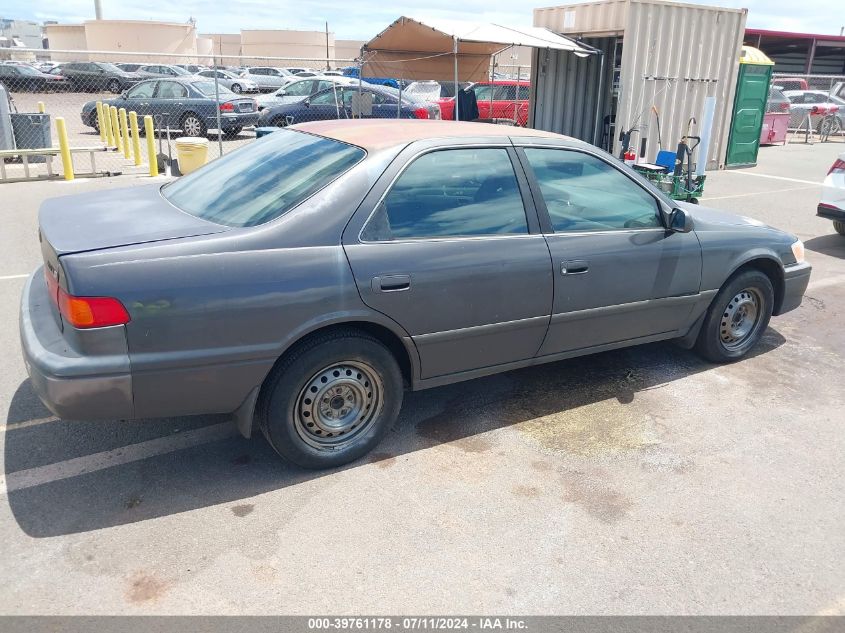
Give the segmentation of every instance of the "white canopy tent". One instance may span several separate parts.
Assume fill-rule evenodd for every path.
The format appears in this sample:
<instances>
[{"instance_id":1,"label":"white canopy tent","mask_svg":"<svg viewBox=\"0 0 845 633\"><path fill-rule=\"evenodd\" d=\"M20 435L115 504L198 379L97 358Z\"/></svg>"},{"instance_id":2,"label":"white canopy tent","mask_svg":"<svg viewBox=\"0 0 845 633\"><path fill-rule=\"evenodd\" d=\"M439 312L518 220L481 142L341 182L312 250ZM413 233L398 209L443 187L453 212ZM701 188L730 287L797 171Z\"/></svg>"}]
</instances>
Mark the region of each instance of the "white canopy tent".
<instances>
[{"instance_id":1,"label":"white canopy tent","mask_svg":"<svg viewBox=\"0 0 845 633\"><path fill-rule=\"evenodd\" d=\"M476 82L488 78L491 57L513 46L521 46L568 51L584 58L598 51L548 29L539 27L511 27L494 24L446 20L428 20L424 22L403 16L396 20L362 47L361 77L397 77L408 80L431 79L441 81L454 81L456 93L459 80Z\"/></svg>"},{"instance_id":2,"label":"white canopy tent","mask_svg":"<svg viewBox=\"0 0 845 633\"><path fill-rule=\"evenodd\" d=\"M535 27L508 27L494 24L444 20L427 20L423 22L404 16L398 19L362 47L362 77L399 77L410 80L431 79L442 81L455 80L480 81L488 76L491 57L513 46L522 46L569 51L582 56L593 54L595 50L545 28Z\"/></svg>"}]
</instances>

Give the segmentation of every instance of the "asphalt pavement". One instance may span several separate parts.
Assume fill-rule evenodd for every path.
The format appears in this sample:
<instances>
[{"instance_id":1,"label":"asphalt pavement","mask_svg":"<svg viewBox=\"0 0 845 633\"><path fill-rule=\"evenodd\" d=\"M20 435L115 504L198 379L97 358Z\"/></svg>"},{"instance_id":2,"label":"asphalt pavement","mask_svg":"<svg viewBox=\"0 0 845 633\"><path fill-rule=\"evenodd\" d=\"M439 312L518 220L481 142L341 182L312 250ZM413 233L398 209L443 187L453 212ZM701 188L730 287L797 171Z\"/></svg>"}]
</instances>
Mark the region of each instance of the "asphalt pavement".
<instances>
[{"instance_id":1,"label":"asphalt pavement","mask_svg":"<svg viewBox=\"0 0 845 633\"><path fill-rule=\"evenodd\" d=\"M763 148L755 169L710 173L703 203L739 212L799 235L815 270L802 308L775 319L753 356L733 365L714 366L667 342L556 363L408 395L400 419L376 452L360 462L333 471L307 472L281 464L261 437L241 439L223 415L138 421L68 422L54 419L33 395L20 355L16 314L25 276L39 264L36 210L45 198L76 192L149 183L141 176L1 185L3 228L0 235L0 422L4 422L0 480L0 612L8 614L430 614L441 613L562 614L845 614L845 499L845 446L842 375L845 364L845 238L835 235L830 222L814 217L822 180L843 143Z\"/></svg>"}]
</instances>

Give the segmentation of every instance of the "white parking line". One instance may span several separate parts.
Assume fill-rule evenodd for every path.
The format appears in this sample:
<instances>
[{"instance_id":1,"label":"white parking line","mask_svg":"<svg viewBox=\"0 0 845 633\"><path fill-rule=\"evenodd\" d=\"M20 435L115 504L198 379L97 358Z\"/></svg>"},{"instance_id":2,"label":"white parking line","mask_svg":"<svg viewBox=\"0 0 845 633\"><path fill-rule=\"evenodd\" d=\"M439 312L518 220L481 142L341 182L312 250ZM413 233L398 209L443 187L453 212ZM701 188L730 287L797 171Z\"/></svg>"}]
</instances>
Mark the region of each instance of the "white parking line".
<instances>
[{"instance_id":1,"label":"white parking line","mask_svg":"<svg viewBox=\"0 0 845 633\"><path fill-rule=\"evenodd\" d=\"M783 189L775 189L759 192L746 193L712 197L706 197L704 196L699 199L702 201L706 201L727 199L734 198L749 197L753 196L755 197L763 195L778 194L785 192L805 190L816 188L809 186L803 186L801 187L795 187Z\"/></svg>"},{"instance_id":2,"label":"white parking line","mask_svg":"<svg viewBox=\"0 0 845 633\"><path fill-rule=\"evenodd\" d=\"M731 170L724 173L726 173L749 176L753 176L757 177L801 183L813 185L822 186L823 183L814 181L778 176L757 173L737 170Z\"/></svg>"},{"instance_id":3,"label":"white parking line","mask_svg":"<svg viewBox=\"0 0 845 633\"><path fill-rule=\"evenodd\" d=\"M30 276L30 274L20 274L16 275L10 275L0 276L0 281L22 279L26 278Z\"/></svg>"},{"instance_id":4,"label":"white parking line","mask_svg":"<svg viewBox=\"0 0 845 633\"><path fill-rule=\"evenodd\" d=\"M59 419L53 416L43 418L30 420L19 422L6 423L5 428L10 430L27 428L37 426L48 423L59 421Z\"/></svg>"},{"instance_id":5,"label":"white parking line","mask_svg":"<svg viewBox=\"0 0 845 633\"><path fill-rule=\"evenodd\" d=\"M0 477L0 496L16 491L54 482L113 467L232 437L238 434L232 422L225 422L210 426L125 446L111 450L84 456L56 463L15 472Z\"/></svg>"}]
</instances>

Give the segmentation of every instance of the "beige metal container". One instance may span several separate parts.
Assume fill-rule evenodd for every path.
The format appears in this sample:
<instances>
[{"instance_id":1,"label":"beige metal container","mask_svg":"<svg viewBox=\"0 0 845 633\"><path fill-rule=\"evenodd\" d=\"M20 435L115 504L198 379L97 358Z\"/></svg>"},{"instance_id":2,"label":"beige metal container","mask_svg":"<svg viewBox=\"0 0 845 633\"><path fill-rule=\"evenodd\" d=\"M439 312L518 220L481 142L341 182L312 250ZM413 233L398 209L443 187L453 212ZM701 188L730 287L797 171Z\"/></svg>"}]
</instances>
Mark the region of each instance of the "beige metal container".
<instances>
[{"instance_id":1,"label":"beige metal container","mask_svg":"<svg viewBox=\"0 0 845 633\"><path fill-rule=\"evenodd\" d=\"M538 51L532 71L534 100L530 109L534 127L565 133L573 133L563 123L569 113L561 112L559 104L569 101L575 108L573 93L595 110L596 99L600 98L598 122L594 114L578 113L580 117L588 116L594 130L600 130L615 98L614 154L619 152L618 131L636 126L641 132L633 137L638 153L642 134L648 138L647 161L653 161L658 150L655 118L651 111L653 104L660 112L663 149L674 149L685 131L690 117L701 118L705 97L716 96L716 109L707 165L710 169L723 166L747 10L650 0L610 0L534 10L534 25L546 27L571 37L585 37L594 47L601 38L615 39L623 45L616 69L612 54L604 57L604 81L600 90L597 82L585 83L585 73L572 70L585 60L563 59L549 51ZM590 127L581 120L579 126L573 129L579 137L592 142L584 133ZM618 92L611 93L614 73L618 72ZM694 124L692 135L701 129ZM598 75L594 69L588 76Z\"/></svg>"}]
</instances>

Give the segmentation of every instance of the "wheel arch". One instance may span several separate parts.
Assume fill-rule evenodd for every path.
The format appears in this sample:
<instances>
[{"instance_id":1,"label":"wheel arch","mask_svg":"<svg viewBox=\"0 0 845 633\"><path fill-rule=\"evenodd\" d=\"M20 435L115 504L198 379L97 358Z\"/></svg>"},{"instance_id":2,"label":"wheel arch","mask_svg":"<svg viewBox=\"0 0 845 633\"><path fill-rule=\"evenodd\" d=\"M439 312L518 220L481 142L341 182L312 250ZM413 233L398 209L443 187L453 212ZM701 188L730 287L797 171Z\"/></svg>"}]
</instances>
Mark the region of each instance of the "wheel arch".
<instances>
[{"instance_id":1,"label":"wheel arch","mask_svg":"<svg viewBox=\"0 0 845 633\"><path fill-rule=\"evenodd\" d=\"M384 344L394 357L399 365L406 388L412 388L419 377L419 359L416 347L408 334L401 327L387 319L365 314L329 317L321 321L310 324L294 333L280 350L279 355L260 383L251 391L238 409L233 414L237 426L242 435L247 438L251 437L255 426L255 409L270 377L278 365L299 346L314 337L330 331L343 330L357 331L371 336Z\"/></svg>"},{"instance_id":2,"label":"wheel arch","mask_svg":"<svg viewBox=\"0 0 845 633\"><path fill-rule=\"evenodd\" d=\"M770 254L764 254L760 253L752 256L737 264L725 280L722 285L723 286L728 283L739 274L748 270L756 270L766 275L772 284L774 295L773 315L778 315L783 302L785 287L783 266L778 258Z\"/></svg>"}]
</instances>

